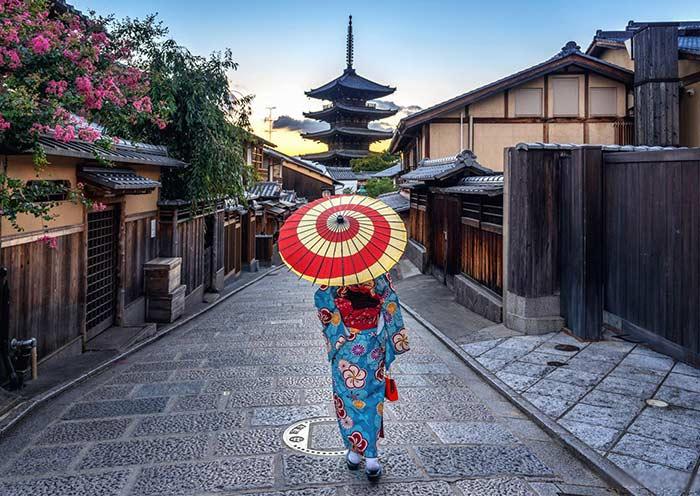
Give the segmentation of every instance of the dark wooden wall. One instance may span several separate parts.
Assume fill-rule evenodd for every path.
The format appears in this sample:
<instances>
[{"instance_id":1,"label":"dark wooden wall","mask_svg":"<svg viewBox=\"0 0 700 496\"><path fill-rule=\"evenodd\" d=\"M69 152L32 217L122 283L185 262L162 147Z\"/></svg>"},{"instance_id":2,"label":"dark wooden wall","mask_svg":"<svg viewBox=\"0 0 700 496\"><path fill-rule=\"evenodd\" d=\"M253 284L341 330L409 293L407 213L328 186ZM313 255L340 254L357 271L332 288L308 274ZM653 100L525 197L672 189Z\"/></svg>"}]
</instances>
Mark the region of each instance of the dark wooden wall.
<instances>
[{"instance_id":1,"label":"dark wooden wall","mask_svg":"<svg viewBox=\"0 0 700 496\"><path fill-rule=\"evenodd\" d=\"M560 174L559 162L562 151L552 150L520 150L511 148L506 151L509 163L507 169L510 192L509 199L509 210L508 291L520 296L529 298L554 295L559 289L559 212Z\"/></svg>"},{"instance_id":2,"label":"dark wooden wall","mask_svg":"<svg viewBox=\"0 0 700 496\"><path fill-rule=\"evenodd\" d=\"M291 169L287 167L283 167L282 178L282 185L285 190L294 190L299 196L307 198L309 201L321 198L323 190L333 190L334 186L319 180L314 179L306 175Z\"/></svg>"},{"instance_id":3,"label":"dark wooden wall","mask_svg":"<svg viewBox=\"0 0 700 496\"><path fill-rule=\"evenodd\" d=\"M158 251L158 243L157 238L151 238L151 221L157 219L157 213L133 220L126 219L125 228L125 279L124 283L125 293L125 304L127 305L136 300L144 295L144 273L143 266L145 262L157 257Z\"/></svg>"},{"instance_id":4,"label":"dark wooden wall","mask_svg":"<svg viewBox=\"0 0 700 496\"><path fill-rule=\"evenodd\" d=\"M84 305L85 301L84 286L85 260L84 231L57 237L57 249L52 249L42 243L34 242L3 248L1 260L8 270L8 281L10 289L10 336L21 338L37 337L38 343L38 355L41 359L81 336L84 323Z\"/></svg>"},{"instance_id":5,"label":"dark wooden wall","mask_svg":"<svg viewBox=\"0 0 700 496\"><path fill-rule=\"evenodd\" d=\"M178 223L177 228L179 240L179 251L175 256L182 257L181 276L182 284L187 284L186 294L190 294L205 282L205 259L204 255L205 227L205 216L199 216Z\"/></svg>"},{"instance_id":6,"label":"dark wooden wall","mask_svg":"<svg viewBox=\"0 0 700 496\"><path fill-rule=\"evenodd\" d=\"M635 136L637 145L645 145L677 146L680 142L680 123L679 116L680 108L678 60L678 28L674 25L667 26L650 26L636 32L633 38L633 49L635 61Z\"/></svg>"},{"instance_id":7,"label":"dark wooden wall","mask_svg":"<svg viewBox=\"0 0 700 496\"><path fill-rule=\"evenodd\" d=\"M462 246L461 271L470 277L498 294L502 294L503 284L503 245L502 236L503 214L503 195L496 195L471 194L462 196L462 213L461 221L462 227L461 240Z\"/></svg>"},{"instance_id":8,"label":"dark wooden wall","mask_svg":"<svg viewBox=\"0 0 700 496\"><path fill-rule=\"evenodd\" d=\"M428 249L428 239L429 226L426 220L427 214L428 192L424 190L412 190L410 194L409 229L409 237Z\"/></svg>"},{"instance_id":9,"label":"dark wooden wall","mask_svg":"<svg viewBox=\"0 0 700 496\"><path fill-rule=\"evenodd\" d=\"M670 150L672 151L605 154L604 172L605 230L605 310L621 318L623 330L642 337L662 351L700 365L700 152L696 150Z\"/></svg>"},{"instance_id":10,"label":"dark wooden wall","mask_svg":"<svg viewBox=\"0 0 700 496\"><path fill-rule=\"evenodd\" d=\"M461 217L462 205L460 197L444 194L435 194L431 193L429 197L430 205L428 209L430 213L430 221L429 256L430 264L441 273L446 276L454 275L460 271L461 251Z\"/></svg>"},{"instance_id":11,"label":"dark wooden wall","mask_svg":"<svg viewBox=\"0 0 700 496\"><path fill-rule=\"evenodd\" d=\"M243 229L240 215L237 213L232 215L226 221L224 229L224 268L226 276L238 274L241 270L243 261L242 257L243 239Z\"/></svg>"},{"instance_id":12,"label":"dark wooden wall","mask_svg":"<svg viewBox=\"0 0 700 496\"><path fill-rule=\"evenodd\" d=\"M601 337L603 317L603 272L604 262L603 244L603 181L602 166L603 155L600 146L575 149L561 159L560 228L559 232L560 246L560 293L561 315L565 318L566 325L576 336L586 339L595 340Z\"/></svg>"}]
</instances>

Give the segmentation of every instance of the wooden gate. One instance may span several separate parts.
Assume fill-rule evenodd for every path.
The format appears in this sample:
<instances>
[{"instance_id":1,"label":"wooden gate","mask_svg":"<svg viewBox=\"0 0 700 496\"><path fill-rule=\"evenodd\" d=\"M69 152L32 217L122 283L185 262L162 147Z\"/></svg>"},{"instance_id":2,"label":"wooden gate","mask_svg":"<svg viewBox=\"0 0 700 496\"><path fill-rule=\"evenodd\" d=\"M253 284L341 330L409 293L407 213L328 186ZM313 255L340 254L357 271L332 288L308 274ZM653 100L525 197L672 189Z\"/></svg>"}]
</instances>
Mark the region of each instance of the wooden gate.
<instances>
[{"instance_id":1,"label":"wooden gate","mask_svg":"<svg viewBox=\"0 0 700 496\"><path fill-rule=\"evenodd\" d=\"M228 214L229 218L225 221L224 234L224 258L225 276L234 275L241 271L243 258L242 257L242 220L240 214L236 213L234 214Z\"/></svg>"},{"instance_id":2,"label":"wooden gate","mask_svg":"<svg viewBox=\"0 0 700 496\"><path fill-rule=\"evenodd\" d=\"M117 254L116 250L118 235L118 208L109 206L106 210L98 212L92 212L88 214L87 280L86 309L86 329L89 334L94 335L114 324L116 303Z\"/></svg>"},{"instance_id":3,"label":"wooden gate","mask_svg":"<svg viewBox=\"0 0 700 496\"><path fill-rule=\"evenodd\" d=\"M432 273L442 279L444 283L451 283L452 276L460 272L461 216L461 200L457 197L441 194L432 194L431 199L430 211L431 223L430 254L431 268Z\"/></svg>"}]
</instances>

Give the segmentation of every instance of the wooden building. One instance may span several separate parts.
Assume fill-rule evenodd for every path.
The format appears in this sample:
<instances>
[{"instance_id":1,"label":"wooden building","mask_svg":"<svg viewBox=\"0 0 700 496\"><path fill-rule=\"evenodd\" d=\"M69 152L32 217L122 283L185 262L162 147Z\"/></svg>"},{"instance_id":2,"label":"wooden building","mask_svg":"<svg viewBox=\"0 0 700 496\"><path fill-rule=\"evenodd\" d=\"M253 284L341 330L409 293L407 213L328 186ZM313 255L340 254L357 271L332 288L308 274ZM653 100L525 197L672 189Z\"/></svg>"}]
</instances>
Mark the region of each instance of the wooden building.
<instances>
[{"instance_id":1,"label":"wooden building","mask_svg":"<svg viewBox=\"0 0 700 496\"><path fill-rule=\"evenodd\" d=\"M276 182L282 189L296 192L300 197L304 197L310 201L320 198L327 194L334 194L336 187L340 183L326 173L322 166L317 166L310 162L296 157L292 157L266 146L262 149L264 153L264 182Z\"/></svg>"},{"instance_id":2,"label":"wooden building","mask_svg":"<svg viewBox=\"0 0 700 496\"><path fill-rule=\"evenodd\" d=\"M50 163L39 175L38 179L67 182L73 188L82 182L87 197L99 206L89 211L82 205L63 200L51 211L57 216L45 227L42 221L25 214L17 218L22 231L16 231L4 217L0 222L0 265L7 267L11 300L9 322L11 337L24 338L37 337L40 360L45 360L59 352L78 353L85 349L87 342L110 327L121 326L114 332L127 332L123 327L140 325L145 319L144 277L143 264L159 254L158 193L162 168L185 167L185 163L168 157L162 146L118 144L111 150L98 149L94 144L77 141L64 143L44 135L39 141ZM29 181L38 177L30 154L0 154L4 170L8 176ZM113 163L113 167L102 167L95 160L95 153ZM56 248L49 247L46 237L52 238Z\"/></svg>"},{"instance_id":3,"label":"wooden building","mask_svg":"<svg viewBox=\"0 0 700 496\"><path fill-rule=\"evenodd\" d=\"M628 69L583 53L574 42L569 42L558 54L546 61L401 119L390 145L391 153L401 153L404 170L414 169L425 158L453 156L466 149L471 150L483 165L497 171L502 171L504 148L523 142L541 142L627 144L632 142L632 122L627 103L633 87L633 73Z\"/></svg>"},{"instance_id":4,"label":"wooden building","mask_svg":"<svg viewBox=\"0 0 700 496\"><path fill-rule=\"evenodd\" d=\"M423 272L432 274L455 291L457 301L478 313L494 321L500 321L502 317L503 261L503 176L481 166L472 153L467 151L457 156L422 161L416 169L404 175L403 179L410 191L410 208L408 221L409 239L405 255Z\"/></svg>"}]
</instances>

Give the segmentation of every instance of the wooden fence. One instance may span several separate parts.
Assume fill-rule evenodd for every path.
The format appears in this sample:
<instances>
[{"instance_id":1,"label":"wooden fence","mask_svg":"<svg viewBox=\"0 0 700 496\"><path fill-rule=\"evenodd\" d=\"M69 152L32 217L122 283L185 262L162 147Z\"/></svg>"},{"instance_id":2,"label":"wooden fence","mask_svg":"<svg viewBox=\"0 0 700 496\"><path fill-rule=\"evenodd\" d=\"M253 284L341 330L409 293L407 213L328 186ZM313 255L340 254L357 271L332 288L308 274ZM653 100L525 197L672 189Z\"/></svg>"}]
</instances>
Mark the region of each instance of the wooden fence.
<instances>
[{"instance_id":1,"label":"wooden fence","mask_svg":"<svg viewBox=\"0 0 700 496\"><path fill-rule=\"evenodd\" d=\"M535 148L509 151L510 217L508 292L525 299L559 298L561 315L567 328L583 339L600 339L604 323L633 339L642 340L657 350L700 366L700 149L673 149L653 150L642 148L625 151L615 147L586 146L544 150Z\"/></svg>"},{"instance_id":2,"label":"wooden fence","mask_svg":"<svg viewBox=\"0 0 700 496\"><path fill-rule=\"evenodd\" d=\"M503 284L503 253L502 226L503 196L469 195L464 195L462 201L461 236L461 272L498 294L502 294Z\"/></svg>"}]
</instances>

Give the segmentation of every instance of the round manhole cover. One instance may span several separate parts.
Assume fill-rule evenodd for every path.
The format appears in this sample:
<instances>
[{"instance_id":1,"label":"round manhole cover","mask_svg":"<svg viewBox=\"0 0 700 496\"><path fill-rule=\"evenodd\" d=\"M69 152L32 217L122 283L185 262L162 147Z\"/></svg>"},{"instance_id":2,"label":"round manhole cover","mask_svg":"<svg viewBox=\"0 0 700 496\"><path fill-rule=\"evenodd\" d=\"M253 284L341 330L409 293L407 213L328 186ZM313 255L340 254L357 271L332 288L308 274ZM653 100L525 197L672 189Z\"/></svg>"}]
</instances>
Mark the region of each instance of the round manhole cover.
<instances>
[{"instance_id":1,"label":"round manhole cover","mask_svg":"<svg viewBox=\"0 0 700 496\"><path fill-rule=\"evenodd\" d=\"M345 455L346 451L339 434L337 430L337 419L334 417L318 417L300 421L293 424L286 429L283 434L283 442L287 447L305 454L328 457ZM327 434L333 432L337 433L334 437L325 442L322 438ZM314 435L316 433L325 435Z\"/></svg>"},{"instance_id":2,"label":"round manhole cover","mask_svg":"<svg viewBox=\"0 0 700 496\"><path fill-rule=\"evenodd\" d=\"M554 349L561 351L569 352L573 352L580 351L580 348L577 346L566 344L558 344L554 346Z\"/></svg>"}]
</instances>

